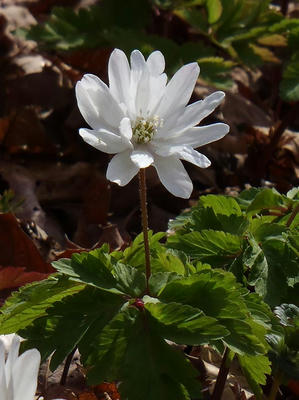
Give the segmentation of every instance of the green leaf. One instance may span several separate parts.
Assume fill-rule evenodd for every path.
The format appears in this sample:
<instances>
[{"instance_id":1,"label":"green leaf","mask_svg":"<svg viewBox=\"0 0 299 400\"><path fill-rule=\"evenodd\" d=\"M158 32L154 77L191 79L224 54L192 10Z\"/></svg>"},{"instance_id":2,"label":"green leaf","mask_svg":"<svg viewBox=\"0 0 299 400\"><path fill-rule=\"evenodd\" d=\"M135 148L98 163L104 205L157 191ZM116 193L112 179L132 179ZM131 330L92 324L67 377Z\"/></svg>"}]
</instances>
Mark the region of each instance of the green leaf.
<instances>
[{"instance_id":1,"label":"green leaf","mask_svg":"<svg viewBox=\"0 0 299 400\"><path fill-rule=\"evenodd\" d=\"M293 200L299 200L299 187L295 187L293 188L287 192L287 197Z\"/></svg>"},{"instance_id":2,"label":"green leaf","mask_svg":"<svg viewBox=\"0 0 299 400\"><path fill-rule=\"evenodd\" d=\"M211 207L215 213L216 214L220 214L228 216L232 215L232 214L240 216L242 215L242 212L240 207L238 203L234 198L230 196L218 195L207 195L205 196L201 196L199 202L203 207L208 208L206 207Z\"/></svg>"},{"instance_id":3,"label":"green leaf","mask_svg":"<svg viewBox=\"0 0 299 400\"><path fill-rule=\"evenodd\" d=\"M59 301L65 297L70 296L81 291L85 286L72 282L67 279L51 277L48 279L30 284L20 288L18 292L13 292L12 296L7 299L5 303L1 308L0 323L0 333L3 334L14 333L27 326L34 320L43 316L47 315L47 308L52 307L55 302Z\"/></svg>"},{"instance_id":4,"label":"green leaf","mask_svg":"<svg viewBox=\"0 0 299 400\"><path fill-rule=\"evenodd\" d=\"M176 400L189 399L190 395L199 396L200 388L196 379L197 373L186 359L178 352L167 345L164 339L155 334L143 313L139 311L134 307L127 307L110 322L95 339L95 350L87 359L83 353L83 359L86 365L90 367L89 374L89 382L95 384L107 379L111 381L118 380L122 382L119 388L122 397L134 400L140 399L140 392L145 400L160 400L171 397Z\"/></svg>"},{"instance_id":5,"label":"green leaf","mask_svg":"<svg viewBox=\"0 0 299 400\"><path fill-rule=\"evenodd\" d=\"M283 304L277 307L276 307L274 311L276 316L279 318L281 324L285 326L293 326L295 321L297 320L299 322L299 308L293 304ZM299 328L299 323L298 325Z\"/></svg>"},{"instance_id":6,"label":"green leaf","mask_svg":"<svg viewBox=\"0 0 299 400\"><path fill-rule=\"evenodd\" d=\"M286 198L279 194L276 190L272 189L265 189L257 193L257 194L254 199L250 204L247 209L247 213L251 215L261 212L263 210L268 210L272 209L276 207L281 207L285 206L289 203Z\"/></svg>"},{"instance_id":7,"label":"green leaf","mask_svg":"<svg viewBox=\"0 0 299 400\"><path fill-rule=\"evenodd\" d=\"M251 187L250 189L243 190L236 199L236 200L240 206L240 208L244 211L246 211L249 205L250 205L257 195L259 193L264 189L260 188Z\"/></svg>"},{"instance_id":8,"label":"green leaf","mask_svg":"<svg viewBox=\"0 0 299 400\"><path fill-rule=\"evenodd\" d=\"M238 355L238 359L243 372L247 380L257 399L263 399L263 391L260 385L266 385L266 375L270 375L271 373L270 361L266 356L262 355L257 355L253 356L247 355Z\"/></svg>"},{"instance_id":9,"label":"green leaf","mask_svg":"<svg viewBox=\"0 0 299 400\"><path fill-rule=\"evenodd\" d=\"M216 23L219 19L221 15L223 10L222 8L222 4L220 0L207 0L206 2L206 6L208 13L208 21L211 25L212 24Z\"/></svg>"},{"instance_id":10,"label":"green leaf","mask_svg":"<svg viewBox=\"0 0 299 400\"><path fill-rule=\"evenodd\" d=\"M173 272L158 272L156 273L152 273L149 280L149 286L150 292L152 296L159 296L160 293L168 283L174 280L179 279L180 279L180 277L177 273Z\"/></svg>"},{"instance_id":11,"label":"green leaf","mask_svg":"<svg viewBox=\"0 0 299 400\"><path fill-rule=\"evenodd\" d=\"M143 238L143 234L142 233L137 236L133 242L130 247L126 248L123 253L123 256L120 261L124 264L127 264L137 268L141 268L145 271L145 258ZM151 252L157 247L161 247L158 241L166 235L162 232L154 234L149 230L149 244Z\"/></svg>"},{"instance_id":12,"label":"green leaf","mask_svg":"<svg viewBox=\"0 0 299 400\"><path fill-rule=\"evenodd\" d=\"M173 222L171 226L176 226L183 231L178 233L186 233L192 231L200 231L210 229L238 235L242 234L247 229L249 222L246 216L242 213L239 205L234 198L227 196L222 196L208 195L206 196L201 196L200 200L197 205L193 207L189 213L185 216L180 216ZM176 225L176 220L180 221L178 225Z\"/></svg>"},{"instance_id":13,"label":"green leaf","mask_svg":"<svg viewBox=\"0 0 299 400\"><path fill-rule=\"evenodd\" d=\"M257 355L265 353L265 347L263 343L261 343L250 323L241 319L225 318L227 319L221 319L221 323L229 330L230 334L223 339L223 341L233 352L238 354ZM264 335L267 331L260 326L264 333Z\"/></svg>"},{"instance_id":14,"label":"green leaf","mask_svg":"<svg viewBox=\"0 0 299 400\"><path fill-rule=\"evenodd\" d=\"M205 315L214 318L231 333L222 340L235 352L253 354L260 354L264 352L264 344L255 335L258 328L255 326L241 294L240 286L236 282L235 278L231 273L219 270L210 270L206 269L199 273L191 275L190 277L170 282L165 288L160 295L160 300L165 303L174 301L182 304L189 305L203 311ZM265 328L260 324L261 328L265 334Z\"/></svg>"},{"instance_id":15,"label":"green leaf","mask_svg":"<svg viewBox=\"0 0 299 400\"><path fill-rule=\"evenodd\" d=\"M110 273L111 265L110 258L107 252L107 247L103 245L100 249L94 250L88 253L82 252L73 254L71 260L67 259L63 259L53 262L53 266L60 272L68 276L74 281L86 283L86 284L100 288L111 289L116 288L117 283L111 272Z\"/></svg>"},{"instance_id":16,"label":"green leaf","mask_svg":"<svg viewBox=\"0 0 299 400\"><path fill-rule=\"evenodd\" d=\"M273 316L271 309L262 299L257 293L249 293L243 297L244 300L249 311L251 315L254 320L255 321L267 328L271 327L271 323Z\"/></svg>"},{"instance_id":17,"label":"green leaf","mask_svg":"<svg viewBox=\"0 0 299 400\"><path fill-rule=\"evenodd\" d=\"M29 39L34 40L47 47L59 50L66 50L82 48L94 48L108 44L104 36L107 30L111 29L114 25L122 29L142 29L150 22L151 16L151 9L149 3L145 0L127 0L125 3L118 0L102 0L100 4L86 9L82 7L78 12L66 7L54 7L48 20L43 25L34 25L27 31L19 31L20 35L24 35Z\"/></svg>"},{"instance_id":18,"label":"green leaf","mask_svg":"<svg viewBox=\"0 0 299 400\"><path fill-rule=\"evenodd\" d=\"M69 296L61 301L56 303L52 308L47 310L47 315L34 321L34 323L21 331L22 337L27 338L25 348L36 348L40 351L43 361L55 351L51 359L51 369L55 370L76 345L81 351L81 345L86 353L92 352L94 338L113 317L119 311L125 300L120 296L104 291L89 286L74 296Z\"/></svg>"},{"instance_id":19,"label":"green leaf","mask_svg":"<svg viewBox=\"0 0 299 400\"><path fill-rule=\"evenodd\" d=\"M289 287L293 286L291 279L298 279L298 249L292 245L291 239L292 235L284 226L272 223L270 224L264 224L257 228L254 233L255 238L249 240L251 247L251 255L248 248L244 254L244 262L250 269L248 280L249 284L254 285L257 293L262 296L267 303L272 306L278 305L283 301L287 301L289 294Z\"/></svg>"},{"instance_id":20,"label":"green leaf","mask_svg":"<svg viewBox=\"0 0 299 400\"><path fill-rule=\"evenodd\" d=\"M230 73L236 64L232 61L225 60L221 57L200 57L197 61L201 69L201 73L200 78L211 84L213 86L219 89L226 90L230 89L233 85L233 80L230 75Z\"/></svg>"},{"instance_id":21,"label":"green leaf","mask_svg":"<svg viewBox=\"0 0 299 400\"><path fill-rule=\"evenodd\" d=\"M280 85L280 94L283 100L290 102L297 101L299 100L299 52L298 51L294 57L291 60L285 67L283 71L282 79Z\"/></svg>"},{"instance_id":22,"label":"green leaf","mask_svg":"<svg viewBox=\"0 0 299 400\"><path fill-rule=\"evenodd\" d=\"M116 288L129 295L133 297L142 297L146 289L146 278L144 273L140 271L135 268L119 263L114 267L114 276L117 282Z\"/></svg>"},{"instance_id":23,"label":"green leaf","mask_svg":"<svg viewBox=\"0 0 299 400\"><path fill-rule=\"evenodd\" d=\"M177 274L184 275L186 271L186 267L182 261L175 255L171 249L167 249L163 246L158 247L152 250L152 255L151 264L153 272L174 272Z\"/></svg>"},{"instance_id":24,"label":"green leaf","mask_svg":"<svg viewBox=\"0 0 299 400\"><path fill-rule=\"evenodd\" d=\"M208 263L217 266L221 265L223 266L231 264L234 259L238 256L241 251L242 243L242 239L238 236L219 231L207 230L203 230L200 232L193 232L182 235L178 235L170 236L168 240L168 246L183 251L188 255L200 261Z\"/></svg>"},{"instance_id":25,"label":"green leaf","mask_svg":"<svg viewBox=\"0 0 299 400\"><path fill-rule=\"evenodd\" d=\"M192 26L197 32L207 34L209 29L209 24L207 20L205 10L203 9L192 8L192 9L185 8L175 9L174 14L176 15Z\"/></svg>"},{"instance_id":26,"label":"green leaf","mask_svg":"<svg viewBox=\"0 0 299 400\"><path fill-rule=\"evenodd\" d=\"M229 331L214 318L204 316L202 311L199 309L188 305L184 305L173 302L168 303L147 303L145 307L149 312L151 316L155 321L156 330L161 336L178 343L193 345L207 343L211 340L219 339L229 334Z\"/></svg>"}]
</instances>

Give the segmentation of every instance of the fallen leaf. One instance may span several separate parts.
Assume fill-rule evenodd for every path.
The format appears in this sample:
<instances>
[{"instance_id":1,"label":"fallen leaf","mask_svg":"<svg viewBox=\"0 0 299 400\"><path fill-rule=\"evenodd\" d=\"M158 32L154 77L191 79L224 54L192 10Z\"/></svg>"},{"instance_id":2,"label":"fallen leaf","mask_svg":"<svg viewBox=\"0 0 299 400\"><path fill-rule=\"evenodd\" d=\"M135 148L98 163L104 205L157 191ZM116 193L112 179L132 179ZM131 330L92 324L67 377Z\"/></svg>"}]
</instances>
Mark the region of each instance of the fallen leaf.
<instances>
[{"instance_id":1,"label":"fallen leaf","mask_svg":"<svg viewBox=\"0 0 299 400\"><path fill-rule=\"evenodd\" d=\"M105 396L105 394L106 392L111 399L112 400L118 400L120 399L120 395L118 391L115 383L111 383L105 382L101 384L94 387L94 391L97 396L98 399L101 400L105 400L109 397Z\"/></svg>"},{"instance_id":2,"label":"fallen leaf","mask_svg":"<svg viewBox=\"0 0 299 400\"><path fill-rule=\"evenodd\" d=\"M0 268L0 290L15 288L17 288L34 281L38 281L47 278L48 274L36 272L26 272L26 269L23 267L13 267L9 266L9 267Z\"/></svg>"},{"instance_id":3,"label":"fallen leaf","mask_svg":"<svg viewBox=\"0 0 299 400\"><path fill-rule=\"evenodd\" d=\"M45 130L38 117L33 107L24 107L12 112L6 117L2 118L0 121L0 140L5 148L10 154L21 153L34 153L34 154L43 152L43 154L55 153L56 149L47 136Z\"/></svg>"},{"instance_id":4,"label":"fallen leaf","mask_svg":"<svg viewBox=\"0 0 299 400\"><path fill-rule=\"evenodd\" d=\"M0 261L0 266L24 267L26 271L33 271L47 274L55 271L53 267L48 263L44 261L33 242L23 231L20 227L16 217L10 213L5 214L0 214L0 240L1 244Z\"/></svg>"},{"instance_id":5,"label":"fallen leaf","mask_svg":"<svg viewBox=\"0 0 299 400\"><path fill-rule=\"evenodd\" d=\"M79 395L78 400L98 400L98 398L95 394L94 392L85 392L80 394Z\"/></svg>"}]
</instances>

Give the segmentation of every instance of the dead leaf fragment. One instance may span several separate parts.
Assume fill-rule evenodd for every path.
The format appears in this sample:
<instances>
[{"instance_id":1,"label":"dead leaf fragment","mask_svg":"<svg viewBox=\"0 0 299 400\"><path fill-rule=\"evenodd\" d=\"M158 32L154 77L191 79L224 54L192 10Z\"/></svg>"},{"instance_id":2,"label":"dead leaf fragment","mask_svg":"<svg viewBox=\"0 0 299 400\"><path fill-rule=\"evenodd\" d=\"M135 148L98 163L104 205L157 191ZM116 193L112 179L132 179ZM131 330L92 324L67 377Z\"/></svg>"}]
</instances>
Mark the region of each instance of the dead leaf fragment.
<instances>
[{"instance_id":1,"label":"dead leaf fragment","mask_svg":"<svg viewBox=\"0 0 299 400\"><path fill-rule=\"evenodd\" d=\"M45 279L48 277L48 274L36 272L26 272L25 267L13 267L9 266L9 267L0 268L0 290L15 288L20 287L28 283Z\"/></svg>"},{"instance_id":2,"label":"dead leaf fragment","mask_svg":"<svg viewBox=\"0 0 299 400\"><path fill-rule=\"evenodd\" d=\"M24 267L26 271L33 271L47 274L55 271L52 266L44 261L31 239L26 235L20 227L16 217L10 213L5 214L0 214L0 241L1 245L0 260L0 266L9 266Z\"/></svg>"}]
</instances>

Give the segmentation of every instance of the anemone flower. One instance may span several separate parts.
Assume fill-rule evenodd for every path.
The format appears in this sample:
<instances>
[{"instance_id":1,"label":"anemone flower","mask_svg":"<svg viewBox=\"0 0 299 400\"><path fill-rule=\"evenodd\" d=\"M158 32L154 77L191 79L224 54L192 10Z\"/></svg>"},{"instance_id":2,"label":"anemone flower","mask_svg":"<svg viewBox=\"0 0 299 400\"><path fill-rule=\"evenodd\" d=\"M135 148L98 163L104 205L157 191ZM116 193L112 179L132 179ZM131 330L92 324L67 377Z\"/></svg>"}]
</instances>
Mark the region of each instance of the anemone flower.
<instances>
[{"instance_id":1,"label":"anemone flower","mask_svg":"<svg viewBox=\"0 0 299 400\"><path fill-rule=\"evenodd\" d=\"M37 349L32 349L25 352L19 357L20 336L14 335L9 349L7 357L5 361L5 347L3 341L0 339L0 400L33 400L35 395L37 384L37 378L40 362L40 354Z\"/></svg>"},{"instance_id":2,"label":"anemone flower","mask_svg":"<svg viewBox=\"0 0 299 400\"><path fill-rule=\"evenodd\" d=\"M160 51L153 51L146 60L139 50L131 52L130 65L123 51L115 48L110 57L108 67L109 87L95 75L87 74L76 84L76 93L79 110L92 129L81 128L79 132L84 141L99 150L109 154L115 154L108 165L107 179L121 186L125 185L142 169L154 165L160 180L169 192L178 197L189 198L194 187L181 161L187 161L201 168L206 168L211 164L208 158L194 149L221 138L229 132L229 126L223 123L217 123L206 126L196 126L220 104L224 97L224 93L220 91L214 92L203 100L188 104L199 74L199 67L197 63L186 64L178 70L169 82L164 72L165 64L164 57Z\"/></svg>"}]
</instances>

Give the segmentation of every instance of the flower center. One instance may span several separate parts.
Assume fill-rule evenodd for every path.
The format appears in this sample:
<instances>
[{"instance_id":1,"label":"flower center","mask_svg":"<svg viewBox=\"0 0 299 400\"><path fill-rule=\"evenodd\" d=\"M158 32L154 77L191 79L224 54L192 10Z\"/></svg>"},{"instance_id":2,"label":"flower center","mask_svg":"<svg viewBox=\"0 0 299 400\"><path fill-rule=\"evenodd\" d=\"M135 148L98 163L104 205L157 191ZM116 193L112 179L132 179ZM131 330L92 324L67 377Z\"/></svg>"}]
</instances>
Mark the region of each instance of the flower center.
<instances>
[{"instance_id":1,"label":"flower center","mask_svg":"<svg viewBox=\"0 0 299 400\"><path fill-rule=\"evenodd\" d=\"M154 117L147 119L138 116L132 128L133 132L133 138L135 142L139 144L143 143L147 143L151 141L153 137L156 133L158 128L162 126L163 122L159 117L155 116Z\"/></svg>"}]
</instances>

